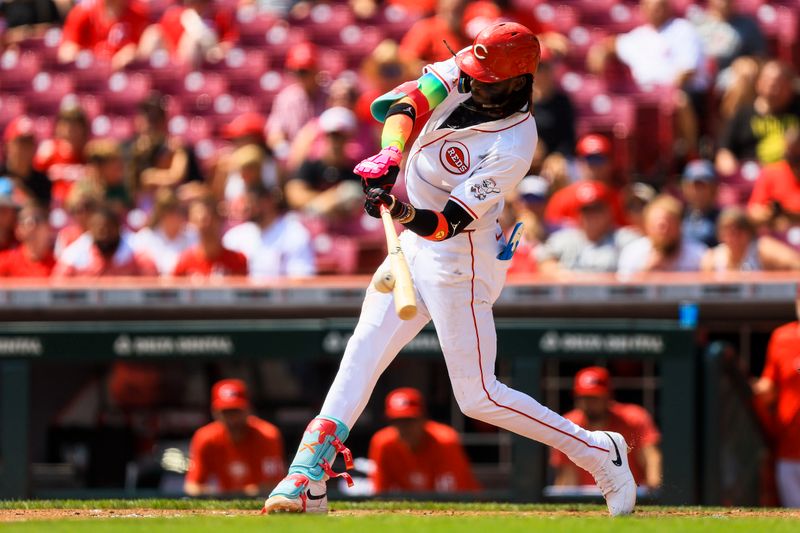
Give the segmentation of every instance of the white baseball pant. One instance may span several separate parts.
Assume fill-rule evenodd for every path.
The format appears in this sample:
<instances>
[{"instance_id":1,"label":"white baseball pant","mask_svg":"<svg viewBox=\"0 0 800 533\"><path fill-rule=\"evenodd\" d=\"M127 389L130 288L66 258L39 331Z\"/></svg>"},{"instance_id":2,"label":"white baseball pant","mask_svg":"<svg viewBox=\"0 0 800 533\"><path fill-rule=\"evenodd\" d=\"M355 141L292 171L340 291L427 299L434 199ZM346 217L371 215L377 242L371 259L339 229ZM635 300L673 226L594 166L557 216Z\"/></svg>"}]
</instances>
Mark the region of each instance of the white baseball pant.
<instances>
[{"instance_id":1,"label":"white baseball pant","mask_svg":"<svg viewBox=\"0 0 800 533\"><path fill-rule=\"evenodd\" d=\"M438 242L428 241L409 231L404 231L399 237L413 278L418 300L418 315L405 322L396 316L392 294L382 294L369 286L358 323L347 345L339 370L320 413L337 418L352 428L365 407L380 376L402 348L432 319L435 326L457 402L465 415L497 426L551 446L563 452L582 468L593 472L608 454L608 440L573 423L542 405L532 398L499 382L495 377L496 335L492 307L504 284L508 261L495 259L502 244L492 230L464 232L446 241ZM388 260L381 268L387 268Z\"/></svg>"}]
</instances>

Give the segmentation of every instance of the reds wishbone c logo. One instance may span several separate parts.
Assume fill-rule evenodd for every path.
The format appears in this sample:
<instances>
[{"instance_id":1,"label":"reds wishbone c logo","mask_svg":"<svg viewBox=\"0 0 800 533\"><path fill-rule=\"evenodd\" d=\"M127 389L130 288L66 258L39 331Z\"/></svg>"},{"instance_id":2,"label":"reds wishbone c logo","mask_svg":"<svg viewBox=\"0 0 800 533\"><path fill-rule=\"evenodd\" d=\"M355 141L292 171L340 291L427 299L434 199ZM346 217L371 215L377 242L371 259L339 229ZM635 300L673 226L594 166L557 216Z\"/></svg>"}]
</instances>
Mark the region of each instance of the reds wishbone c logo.
<instances>
[{"instance_id":1,"label":"reds wishbone c logo","mask_svg":"<svg viewBox=\"0 0 800 533\"><path fill-rule=\"evenodd\" d=\"M485 45L481 44L475 44L473 47L473 55L477 58L481 60L487 59L488 55L488 50Z\"/></svg>"},{"instance_id":2,"label":"reds wishbone c logo","mask_svg":"<svg viewBox=\"0 0 800 533\"><path fill-rule=\"evenodd\" d=\"M461 175L467 173L470 167L470 156L468 148L462 143L455 141L445 141L440 150L440 161L445 170L452 174Z\"/></svg>"}]
</instances>

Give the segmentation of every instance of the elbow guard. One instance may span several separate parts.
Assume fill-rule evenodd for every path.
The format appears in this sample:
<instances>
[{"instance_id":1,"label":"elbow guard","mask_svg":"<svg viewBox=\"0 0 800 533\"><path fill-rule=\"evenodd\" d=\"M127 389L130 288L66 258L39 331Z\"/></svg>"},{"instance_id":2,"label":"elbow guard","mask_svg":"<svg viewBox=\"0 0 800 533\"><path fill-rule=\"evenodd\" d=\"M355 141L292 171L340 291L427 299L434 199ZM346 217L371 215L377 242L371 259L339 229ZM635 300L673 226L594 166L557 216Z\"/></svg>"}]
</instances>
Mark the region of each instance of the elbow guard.
<instances>
[{"instance_id":1,"label":"elbow guard","mask_svg":"<svg viewBox=\"0 0 800 533\"><path fill-rule=\"evenodd\" d=\"M371 105L371 112L374 118L380 122L385 120L390 107L403 98L409 98L412 102L416 112L416 117L423 117L444 100L448 93L447 87L433 73L427 73L417 80L405 82L389 92L377 98Z\"/></svg>"}]
</instances>

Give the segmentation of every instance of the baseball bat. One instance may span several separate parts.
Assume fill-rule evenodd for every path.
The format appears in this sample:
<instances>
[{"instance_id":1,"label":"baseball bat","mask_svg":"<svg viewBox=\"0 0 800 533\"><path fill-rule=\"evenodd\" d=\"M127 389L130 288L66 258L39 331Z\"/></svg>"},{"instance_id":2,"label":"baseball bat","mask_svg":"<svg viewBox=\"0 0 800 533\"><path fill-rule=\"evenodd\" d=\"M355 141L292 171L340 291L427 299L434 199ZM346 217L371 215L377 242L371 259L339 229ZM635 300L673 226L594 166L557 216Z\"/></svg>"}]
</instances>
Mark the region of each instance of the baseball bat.
<instances>
[{"instance_id":1,"label":"baseball bat","mask_svg":"<svg viewBox=\"0 0 800 533\"><path fill-rule=\"evenodd\" d=\"M417 312L415 293L410 274L409 268L398 239L393 220L388 209L382 205L380 209L386 237L390 263L390 270L395 279L393 291L396 313L403 320L408 320L414 317Z\"/></svg>"}]
</instances>

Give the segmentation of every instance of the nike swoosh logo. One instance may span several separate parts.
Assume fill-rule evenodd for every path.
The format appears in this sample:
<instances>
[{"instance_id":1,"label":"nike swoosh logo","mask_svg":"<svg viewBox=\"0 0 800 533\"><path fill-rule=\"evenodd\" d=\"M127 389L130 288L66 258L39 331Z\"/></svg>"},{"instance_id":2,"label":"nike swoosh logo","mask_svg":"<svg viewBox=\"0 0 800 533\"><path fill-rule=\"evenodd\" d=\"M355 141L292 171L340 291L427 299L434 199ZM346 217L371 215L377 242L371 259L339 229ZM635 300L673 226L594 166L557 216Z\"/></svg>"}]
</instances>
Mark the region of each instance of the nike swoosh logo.
<instances>
[{"instance_id":1,"label":"nike swoosh logo","mask_svg":"<svg viewBox=\"0 0 800 533\"><path fill-rule=\"evenodd\" d=\"M616 459L611 462L616 466L621 467L622 465L622 461L620 453L617 445L615 441L608 432L605 432L609 437L610 438L615 450L616 454Z\"/></svg>"},{"instance_id":2,"label":"nike swoosh logo","mask_svg":"<svg viewBox=\"0 0 800 533\"><path fill-rule=\"evenodd\" d=\"M321 500L325 498L326 497L326 493L316 496L312 494L310 490L307 490L306 495L309 500Z\"/></svg>"}]
</instances>

